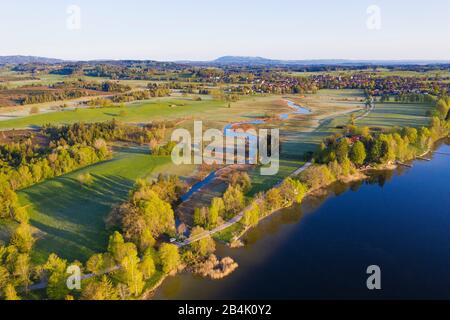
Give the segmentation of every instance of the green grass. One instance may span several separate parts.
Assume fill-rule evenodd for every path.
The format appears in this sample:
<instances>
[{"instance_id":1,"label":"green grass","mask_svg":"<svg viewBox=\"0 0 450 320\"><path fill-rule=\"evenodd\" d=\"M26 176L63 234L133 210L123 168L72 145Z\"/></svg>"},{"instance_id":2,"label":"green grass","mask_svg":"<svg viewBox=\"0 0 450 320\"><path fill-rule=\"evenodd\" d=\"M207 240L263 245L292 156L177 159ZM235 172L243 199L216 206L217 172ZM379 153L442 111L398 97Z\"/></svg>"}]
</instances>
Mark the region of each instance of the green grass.
<instances>
[{"instance_id":1,"label":"green grass","mask_svg":"<svg viewBox=\"0 0 450 320\"><path fill-rule=\"evenodd\" d=\"M217 240L222 242L229 243L232 241L234 236L240 234L244 229L244 228L243 224L239 223L235 223L229 227L213 235L213 239Z\"/></svg>"},{"instance_id":2,"label":"green grass","mask_svg":"<svg viewBox=\"0 0 450 320\"><path fill-rule=\"evenodd\" d=\"M111 160L87 167L67 175L46 181L19 192L19 198L22 205L28 206L31 218L30 223L41 231L37 236L39 238L33 251L33 260L41 262L45 260L49 253L54 252L67 259L85 261L91 254L105 251L109 232L105 227L105 219L113 206L124 201L137 178L168 171L170 157L156 157L134 150L129 152L121 151ZM80 185L76 178L79 174L89 172L94 178L94 182L90 187Z\"/></svg>"},{"instance_id":3,"label":"green grass","mask_svg":"<svg viewBox=\"0 0 450 320\"><path fill-rule=\"evenodd\" d=\"M80 109L39 114L5 121L0 121L0 129L24 128L37 127L50 123L53 124L66 124L78 122L99 122L111 120L114 118L121 121L131 123L147 123L153 120L175 119L192 116L193 114L212 113L217 112L217 109L224 108L224 103L215 101L203 101L197 102L186 100L166 100L163 99L149 102L141 102L133 103L124 108L115 107L105 108L84 108ZM126 110L126 116L120 116L121 110ZM170 105L176 105L175 107Z\"/></svg>"},{"instance_id":4,"label":"green grass","mask_svg":"<svg viewBox=\"0 0 450 320\"><path fill-rule=\"evenodd\" d=\"M260 174L260 168L256 168L250 171L249 173L252 183L252 187L247 196L253 196L257 193L262 191L266 191L274 186L304 164L306 162L302 160L292 160L280 159L279 166L279 170L277 174L265 176Z\"/></svg>"},{"instance_id":5,"label":"green grass","mask_svg":"<svg viewBox=\"0 0 450 320\"><path fill-rule=\"evenodd\" d=\"M375 103L375 110L371 112L368 116L356 122L358 126L380 127L383 128L409 126L415 127L428 126L431 117L427 116L427 111L431 111L433 107L431 104L409 103L398 103L391 102L387 103Z\"/></svg>"}]
</instances>

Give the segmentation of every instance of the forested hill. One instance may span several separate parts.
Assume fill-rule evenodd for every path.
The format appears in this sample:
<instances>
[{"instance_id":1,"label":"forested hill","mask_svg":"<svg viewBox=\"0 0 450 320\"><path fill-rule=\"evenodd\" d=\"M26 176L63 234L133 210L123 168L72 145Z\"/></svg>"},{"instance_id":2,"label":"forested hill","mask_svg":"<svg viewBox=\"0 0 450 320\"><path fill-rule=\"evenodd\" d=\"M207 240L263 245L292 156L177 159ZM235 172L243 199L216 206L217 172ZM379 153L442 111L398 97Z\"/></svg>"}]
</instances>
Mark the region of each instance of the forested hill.
<instances>
[{"instance_id":1,"label":"forested hill","mask_svg":"<svg viewBox=\"0 0 450 320\"><path fill-rule=\"evenodd\" d=\"M63 62L63 60L51 58L32 56L27 56L16 55L12 56L0 56L0 65L9 64L24 64L35 63L50 64Z\"/></svg>"}]
</instances>

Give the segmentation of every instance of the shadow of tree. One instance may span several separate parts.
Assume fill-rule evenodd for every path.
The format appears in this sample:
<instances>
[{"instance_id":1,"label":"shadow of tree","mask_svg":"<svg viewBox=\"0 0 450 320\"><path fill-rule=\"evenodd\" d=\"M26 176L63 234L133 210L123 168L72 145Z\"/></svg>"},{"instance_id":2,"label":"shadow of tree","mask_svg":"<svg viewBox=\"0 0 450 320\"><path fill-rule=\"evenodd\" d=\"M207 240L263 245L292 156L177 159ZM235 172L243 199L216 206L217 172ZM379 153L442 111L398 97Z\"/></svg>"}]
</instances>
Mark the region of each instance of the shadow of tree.
<instances>
[{"instance_id":1,"label":"shadow of tree","mask_svg":"<svg viewBox=\"0 0 450 320\"><path fill-rule=\"evenodd\" d=\"M113 206L126 200L128 192L135 182L122 177L106 175L93 175L94 179L92 186L83 186L73 178L67 177L55 178L52 184L42 184L37 188L28 189L23 191L33 205L35 211L31 214L30 223L45 233L56 242L51 245L56 253L63 257L75 256L79 259L87 259L87 251L100 252L105 249L108 237L108 233L105 228L105 219ZM67 242L73 244L68 253ZM40 247L39 240L36 247Z\"/></svg>"}]
</instances>

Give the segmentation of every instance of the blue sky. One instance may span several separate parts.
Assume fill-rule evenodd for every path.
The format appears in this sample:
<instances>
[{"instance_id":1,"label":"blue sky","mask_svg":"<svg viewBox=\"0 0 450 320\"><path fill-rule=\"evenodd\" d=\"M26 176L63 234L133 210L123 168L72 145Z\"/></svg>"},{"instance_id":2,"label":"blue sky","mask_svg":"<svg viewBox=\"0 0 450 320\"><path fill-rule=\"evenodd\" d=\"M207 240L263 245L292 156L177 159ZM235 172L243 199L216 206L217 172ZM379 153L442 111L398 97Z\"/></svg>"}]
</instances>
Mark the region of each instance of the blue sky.
<instances>
[{"instance_id":1,"label":"blue sky","mask_svg":"<svg viewBox=\"0 0 450 320\"><path fill-rule=\"evenodd\" d=\"M282 59L313 59L332 58L355 59L435 59L450 60L450 0L397 0L393 1L379 0L276 0L229 0L225 1L207 0L45 0L16 0L0 2L0 55L35 55L71 59L107 59L208 60L224 55L259 56ZM77 5L81 10L81 30L69 30L65 24L69 16L66 11L69 5ZM369 16L366 11L370 5L377 5L381 10L381 30L369 30L365 24Z\"/></svg>"}]
</instances>

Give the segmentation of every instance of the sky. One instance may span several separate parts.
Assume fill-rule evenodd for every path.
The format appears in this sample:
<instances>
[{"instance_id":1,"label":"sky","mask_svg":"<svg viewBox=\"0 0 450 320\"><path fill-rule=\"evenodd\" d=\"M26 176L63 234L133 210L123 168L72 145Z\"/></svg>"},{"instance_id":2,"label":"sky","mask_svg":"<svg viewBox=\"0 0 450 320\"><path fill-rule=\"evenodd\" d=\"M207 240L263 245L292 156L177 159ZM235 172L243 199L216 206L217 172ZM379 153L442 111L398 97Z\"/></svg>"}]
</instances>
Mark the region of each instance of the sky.
<instances>
[{"instance_id":1,"label":"sky","mask_svg":"<svg viewBox=\"0 0 450 320\"><path fill-rule=\"evenodd\" d=\"M105 59L149 59L165 61L188 60L211 60L223 55L256 56L277 59L303 59L434 60L450 60L450 0L307 0L221 0L16 0L12 1L0 0L0 55L31 55L76 60Z\"/></svg>"}]
</instances>

